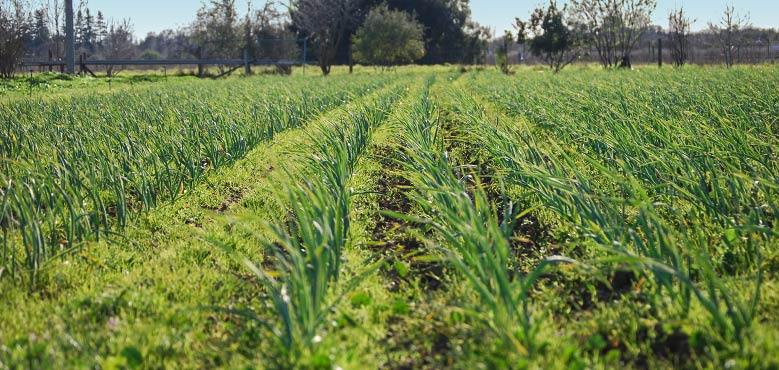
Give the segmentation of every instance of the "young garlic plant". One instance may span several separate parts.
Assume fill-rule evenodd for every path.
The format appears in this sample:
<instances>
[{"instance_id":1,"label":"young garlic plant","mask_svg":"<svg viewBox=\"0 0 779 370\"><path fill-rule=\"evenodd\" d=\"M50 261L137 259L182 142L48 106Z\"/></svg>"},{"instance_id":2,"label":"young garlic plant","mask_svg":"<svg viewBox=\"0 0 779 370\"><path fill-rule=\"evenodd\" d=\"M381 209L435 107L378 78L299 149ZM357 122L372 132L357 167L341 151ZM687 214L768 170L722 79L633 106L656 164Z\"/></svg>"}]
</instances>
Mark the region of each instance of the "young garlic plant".
<instances>
[{"instance_id":1,"label":"young garlic plant","mask_svg":"<svg viewBox=\"0 0 779 370\"><path fill-rule=\"evenodd\" d=\"M308 134L314 145L307 146L296 155L304 160L304 167L298 175L291 175L287 198L291 207L292 219L286 224L265 223L273 236L272 240L255 235L270 253L270 268L257 265L247 258L239 258L258 278L270 297L275 318L270 321L263 320L252 314L250 316L272 332L280 345L280 353L287 361L286 366L305 366L305 362L317 354L317 346L324 338L328 319L345 294L354 290L361 281L378 268L378 264L371 264L353 276L345 276L342 266L344 249L350 244L349 236L352 190L346 186L358 160L369 143L372 130L382 123L402 90L398 87L393 87L373 96L364 104L357 104L335 121L326 121L313 127ZM229 250L221 241L211 241Z\"/></svg>"},{"instance_id":2,"label":"young garlic plant","mask_svg":"<svg viewBox=\"0 0 779 370\"><path fill-rule=\"evenodd\" d=\"M477 293L480 304L478 308L465 308L476 318L500 338L502 342L511 352L523 356L533 356L541 346L537 336L540 323L533 320L529 305L528 292L539 275L551 264L573 262L563 257L554 257L540 263L533 272L524 277L519 271L511 271L510 260L510 240L514 229L513 224L521 215L511 204L502 205L503 213L497 216L496 208L487 198L480 183L471 189L465 182L469 179L460 179L454 173L438 136L440 129L436 106L425 92L411 108L399 126L407 160L403 162L406 175L414 186L411 197L430 218L424 219L385 211L387 215L432 227L440 238L440 247L450 262ZM435 240L428 241L437 244Z\"/></svg>"}]
</instances>

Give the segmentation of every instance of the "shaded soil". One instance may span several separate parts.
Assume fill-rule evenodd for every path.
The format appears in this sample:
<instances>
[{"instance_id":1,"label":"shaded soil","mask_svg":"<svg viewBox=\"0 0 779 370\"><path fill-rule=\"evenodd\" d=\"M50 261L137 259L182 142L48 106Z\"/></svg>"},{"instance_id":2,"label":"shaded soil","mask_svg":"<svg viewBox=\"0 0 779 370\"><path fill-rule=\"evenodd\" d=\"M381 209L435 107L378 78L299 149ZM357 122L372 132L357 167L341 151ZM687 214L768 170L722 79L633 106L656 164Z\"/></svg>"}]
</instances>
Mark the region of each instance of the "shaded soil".
<instances>
[{"instance_id":1,"label":"shaded soil","mask_svg":"<svg viewBox=\"0 0 779 370\"><path fill-rule=\"evenodd\" d=\"M398 291L402 284L412 283L412 279L418 281L420 287L428 291L434 291L443 287L444 264L440 261L436 261L430 258L427 248L422 241L412 235L410 230L416 227L405 220L398 220L385 216L379 215L372 233L373 240L377 243L371 248L375 252L381 254L388 267L382 271L388 281L387 288L391 291ZM383 146L377 149L375 155L384 169L378 179L375 190L379 195L379 209L404 214L410 214L412 210L412 203L406 194L413 184L402 175L402 166L397 160L399 154L394 148Z\"/></svg>"},{"instance_id":2,"label":"shaded soil","mask_svg":"<svg viewBox=\"0 0 779 370\"><path fill-rule=\"evenodd\" d=\"M390 348L388 361L381 366L385 369L405 370L418 369L433 369L448 368L453 365L454 352L453 338L457 338L463 333L458 333L456 328L447 325L439 319L434 319L427 325L410 330L406 317L394 316L387 323L390 330L382 340Z\"/></svg>"},{"instance_id":3,"label":"shaded soil","mask_svg":"<svg viewBox=\"0 0 779 370\"><path fill-rule=\"evenodd\" d=\"M629 363L634 367L641 369L650 369L649 359L653 357L665 359L671 361L678 367L684 367L690 364L690 357L692 353L692 349L689 335L677 327L673 327L667 328L660 324L658 324L653 327L641 327L635 334L633 338L627 338L634 343L647 343L651 348L652 353L640 353L637 357L631 356L626 344L618 339L610 337L608 333L597 333L596 335L604 339L606 344L599 351L601 355L605 355L613 351L618 351L622 362Z\"/></svg>"},{"instance_id":4,"label":"shaded soil","mask_svg":"<svg viewBox=\"0 0 779 370\"><path fill-rule=\"evenodd\" d=\"M387 333L381 341L383 346L387 346L387 359L381 368L390 369L438 369L450 365L453 348L450 340L458 335L437 315L441 314L429 307L430 302L420 295L406 298L408 305L408 313L397 313L390 317L386 325L388 329ZM386 263L381 272L386 287L390 292L399 293L406 290L415 292L414 286L418 285L423 294L434 292L445 288L445 263L431 256L427 246L412 233L419 231L418 226L405 220L398 220L387 216L377 215L375 227L372 231L372 238L375 244L370 247L373 252L379 254ZM410 215L413 211L413 202L407 195L412 186L411 182L403 176L402 164L398 162L400 155L399 149L387 146L379 146L374 153L375 158L380 162L383 170L377 179L375 191L378 195L378 209Z\"/></svg>"}]
</instances>

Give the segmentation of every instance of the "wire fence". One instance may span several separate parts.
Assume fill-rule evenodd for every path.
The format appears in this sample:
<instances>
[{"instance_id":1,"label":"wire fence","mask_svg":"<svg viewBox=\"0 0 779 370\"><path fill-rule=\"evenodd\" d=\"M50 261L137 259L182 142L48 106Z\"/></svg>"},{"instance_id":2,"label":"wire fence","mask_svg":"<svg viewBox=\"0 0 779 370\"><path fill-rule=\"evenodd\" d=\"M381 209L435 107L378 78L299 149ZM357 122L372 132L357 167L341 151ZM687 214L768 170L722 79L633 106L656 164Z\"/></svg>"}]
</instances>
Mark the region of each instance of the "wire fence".
<instances>
[{"instance_id":1,"label":"wire fence","mask_svg":"<svg viewBox=\"0 0 779 370\"><path fill-rule=\"evenodd\" d=\"M140 48L136 47L120 52L111 51L98 46L90 49L77 48L76 64L81 72L89 71L89 73L110 71L127 67L143 70L157 69L161 66L176 66L180 69L198 68L198 73L202 74L202 69L211 66L244 66L248 67L260 65L281 66L301 65L309 61L308 41L304 39L258 39L248 44L239 40L218 40L196 44L179 42L156 46L152 48ZM27 54L18 68L25 73L30 69L41 71L63 71L65 62L63 46L46 49L42 48Z\"/></svg>"},{"instance_id":2,"label":"wire fence","mask_svg":"<svg viewBox=\"0 0 779 370\"><path fill-rule=\"evenodd\" d=\"M316 51L306 39L258 39L243 47L224 48L224 46L237 40L213 41L199 45L187 43L160 45L152 48L119 55L101 50L79 50L75 62L80 69L98 73L127 68L142 70L151 70L171 66L180 72L204 74L202 69L218 65L222 71L225 66L248 67L260 65L285 66L318 64ZM495 65L497 48L490 45L482 55L470 55L462 48L432 50L419 64L474 64ZM739 64L762 64L779 62L779 42L765 42L743 45L734 49L734 63ZM51 51L38 50L37 52L26 56L20 66L20 72L36 71L64 71L64 58ZM660 48L658 41L649 41L637 46L631 54L631 63L636 64L656 64L661 61L663 65L673 63L670 48ZM700 65L725 64L724 52L716 46L692 45L688 52L688 63ZM531 65L545 65L542 59L531 54L525 45L511 44L508 53L508 63L512 65L524 64ZM335 56L335 64L350 65L355 64L350 51L341 49ZM578 63L600 63L597 50L591 49L578 59Z\"/></svg>"},{"instance_id":3,"label":"wire fence","mask_svg":"<svg viewBox=\"0 0 779 370\"><path fill-rule=\"evenodd\" d=\"M754 64L779 63L779 42L767 42L763 44L751 44L737 47L733 50L734 64ZM657 41L638 46L631 54L631 64L657 64L662 60L662 65L673 64L671 52L669 48L660 49ZM725 56L721 48L714 46L698 46L694 45L689 48L687 63L698 65L710 65L725 64ZM535 65L546 64L542 59L533 55L526 46L514 44L508 46L508 62L512 65L524 64ZM601 63L596 49L588 50L576 61L582 63ZM495 65L497 48L489 48L483 62L488 65Z\"/></svg>"}]
</instances>

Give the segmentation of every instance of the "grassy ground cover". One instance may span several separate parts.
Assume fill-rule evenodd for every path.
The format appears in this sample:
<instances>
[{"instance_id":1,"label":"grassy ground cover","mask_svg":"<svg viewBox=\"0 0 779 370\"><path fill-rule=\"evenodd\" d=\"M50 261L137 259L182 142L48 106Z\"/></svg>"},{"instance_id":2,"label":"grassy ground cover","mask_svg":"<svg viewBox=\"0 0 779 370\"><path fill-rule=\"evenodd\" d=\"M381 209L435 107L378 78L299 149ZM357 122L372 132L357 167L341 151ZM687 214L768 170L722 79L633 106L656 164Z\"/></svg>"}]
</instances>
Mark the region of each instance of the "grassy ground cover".
<instances>
[{"instance_id":1,"label":"grassy ground cover","mask_svg":"<svg viewBox=\"0 0 779 370\"><path fill-rule=\"evenodd\" d=\"M11 99L1 104L0 225L3 231L0 270L0 368L526 368L777 368L779 232L779 156L779 79L774 66L733 69L701 68L604 71L583 66L555 74L527 67L508 77L491 70L414 67L383 74L369 69L324 78L303 75L246 77L215 81L168 80L93 94L77 89L36 100Z\"/></svg>"}]
</instances>

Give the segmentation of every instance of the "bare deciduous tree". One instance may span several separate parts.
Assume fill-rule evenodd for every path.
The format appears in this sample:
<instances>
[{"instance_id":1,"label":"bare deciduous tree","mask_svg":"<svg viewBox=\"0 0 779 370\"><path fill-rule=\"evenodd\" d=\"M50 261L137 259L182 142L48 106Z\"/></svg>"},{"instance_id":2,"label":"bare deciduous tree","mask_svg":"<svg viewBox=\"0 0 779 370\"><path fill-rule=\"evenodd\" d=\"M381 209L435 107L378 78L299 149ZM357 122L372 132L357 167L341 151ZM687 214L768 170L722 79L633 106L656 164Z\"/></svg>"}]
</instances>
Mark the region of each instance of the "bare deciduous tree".
<instances>
[{"instance_id":1,"label":"bare deciduous tree","mask_svg":"<svg viewBox=\"0 0 779 370\"><path fill-rule=\"evenodd\" d=\"M64 57L64 38L61 34L62 27L60 22L64 22L63 16L64 10L64 5L58 0L54 0L52 4L47 2L47 8L49 11L49 18L50 23L49 26L54 30L53 48L52 52L55 59L60 60Z\"/></svg>"},{"instance_id":2,"label":"bare deciduous tree","mask_svg":"<svg viewBox=\"0 0 779 370\"><path fill-rule=\"evenodd\" d=\"M248 8L244 26L246 48L249 56L256 59L271 61L292 60L299 57L300 51L295 41L297 36L289 29L289 19L286 13L279 12L277 3L273 1L267 1L262 8L256 9L252 8L251 2L248 3ZM284 72L292 72L287 67Z\"/></svg>"},{"instance_id":3,"label":"bare deciduous tree","mask_svg":"<svg viewBox=\"0 0 779 370\"><path fill-rule=\"evenodd\" d=\"M190 25L191 38L199 45L207 50L208 57L231 58L235 58L239 56L244 45L243 36L241 30L241 26L235 4L235 0L212 0L208 3L203 5L197 12L197 20Z\"/></svg>"},{"instance_id":4,"label":"bare deciduous tree","mask_svg":"<svg viewBox=\"0 0 779 370\"><path fill-rule=\"evenodd\" d=\"M336 53L342 43L347 38L346 31L351 28L356 21L359 8L360 0L293 0L290 9L293 25L313 41L316 48L319 65L324 75L328 75L336 57Z\"/></svg>"},{"instance_id":5,"label":"bare deciduous tree","mask_svg":"<svg viewBox=\"0 0 779 370\"><path fill-rule=\"evenodd\" d=\"M630 55L637 42L650 23L652 14L656 7L656 0L571 0L574 20L578 23L585 25L593 43L599 55L601 63L605 68L618 66L630 68Z\"/></svg>"},{"instance_id":6,"label":"bare deciduous tree","mask_svg":"<svg viewBox=\"0 0 779 370\"><path fill-rule=\"evenodd\" d=\"M133 38L133 30L129 20L125 20L120 23L111 22L108 33L103 41L103 57L108 60L114 60L129 59L133 57L135 52L135 44ZM114 66L108 66L106 72L109 77L114 76L122 70L116 70Z\"/></svg>"},{"instance_id":7,"label":"bare deciduous tree","mask_svg":"<svg viewBox=\"0 0 779 370\"><path fill-rule=\"evenodd\" d=\"M690 19L685 13L683 8L679 8L678 10L672 10L669 15L669 32L668 36L671 55L674 65L681 67L689 60L689 37L691 30L691 25L696 21Z\"/></svg>"},{"instance_id":8,"label":"bare deciduous tree","mask_svg":"<svg viewBox=\"0 0 779 370\"><path fill-rule=\"evenodd\" d=\"M750 27L749 17L741 15L736 13L734 6L727 6L722 18L718 24L709 23L709 30L717 36L717 40L722 51L727 67L730 68L734 65L736 53L742 42L741 33L742 30Z\"/></svg>"},{"instance_id":9,"label":"bare deciduous tree","mask_svg":"<svg viewBox=\"0 0 779 370\"><path fill-rule=\"evenodd\" d=\"M28 30L28 16L25 5L21 0L3 0L0 4L0 77L4 78L8 78L12 77L25 52L24 43Z\"/></svg>"}]
</instances>

